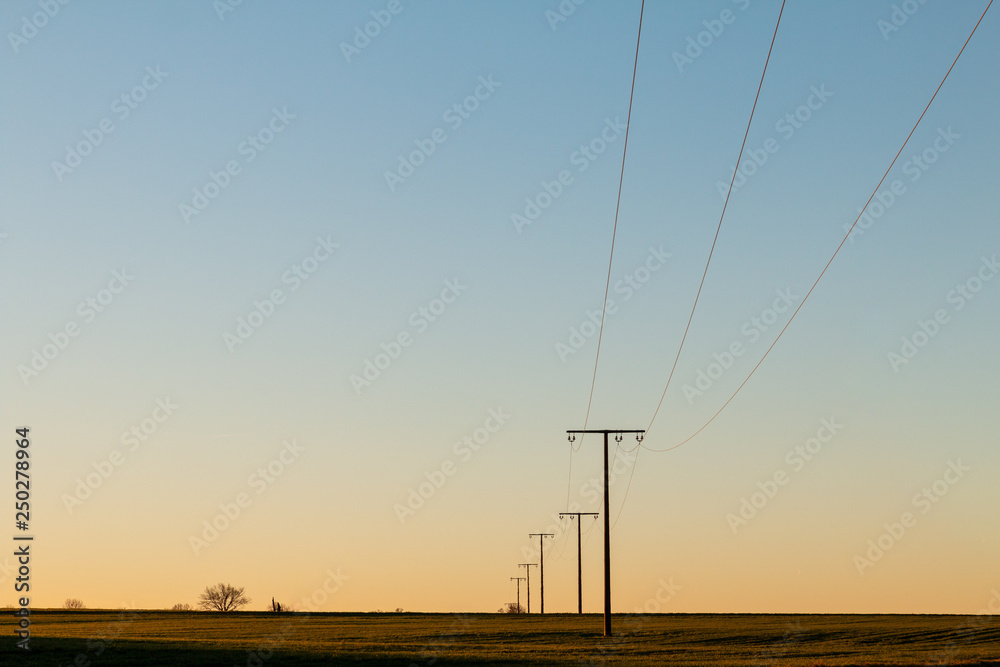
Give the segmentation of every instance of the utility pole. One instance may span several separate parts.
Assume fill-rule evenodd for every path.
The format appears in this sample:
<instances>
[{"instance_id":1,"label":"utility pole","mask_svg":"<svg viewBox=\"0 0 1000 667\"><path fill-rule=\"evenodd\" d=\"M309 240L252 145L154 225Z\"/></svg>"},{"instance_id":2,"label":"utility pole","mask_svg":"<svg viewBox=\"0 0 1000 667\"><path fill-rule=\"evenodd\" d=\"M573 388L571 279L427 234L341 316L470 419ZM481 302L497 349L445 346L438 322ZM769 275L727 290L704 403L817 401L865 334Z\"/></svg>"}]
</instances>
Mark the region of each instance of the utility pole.
<instances>
[{"instance_id":1,"label":"utility pole","mask_svg":"<svg viewBox=\"0 0 1000 667\"><path fill-rule=\"evenodd\" d=\"M522 563L518 566L526 568L526 578L527 600L527 613L531 614L530 613L530 567L534 566L538 566L538 564Z\"/></svg>"},{"instance_id":2,"label":"utility pole","mask_svg":"<svg viewBox=\"0 0 1000 667\"><path fill-rule=\"evenodd\" d=\"M525 577L512 577L511 580L515 580L517 583L517 600L516 613L521 613L520 600L520 581L525 580Z\"/></svg>"},{"instance_id":3,"label":"utility pole","mask_svg":"<svg viewBox=\"0 0 1000 667\"><path fill-rule=\"evenodd\" d=\"M558 515L561 517L567 516L572 517L576 517L578 528L578 613L582 615L582 549L581 538L582 534L581 523L581 517L585 515L597 517L599 513L567 512L563 512Z\"/></svg>"},{"instance_id":4,"label":"utility pole","mask_svg":"<svg viewBox=\"0 0 1000 667\"><path fill-rule=\"evenodd\" d=\"M637 441L641 442L644 430L593 429L595 430L566 430L571 444L575 439L575 434L602 433L604 445L604 474L603 478L604 494L603 506L604 528L604 636L611 637L611 577L610 554L609 483L608 436L611 432L615 434L616 442L621 442L623 433L636 434Z\"/></svg>"},{"instance_id":5,"label":"utility pole","mask_svg":"<svg viewBox=\"0 0 1000 667\"><path fill-rule=\"evenodd\" d=\"M543 557L544 553L543 540L544 537L554 537L554 534L540 533L542 534L529 534L529 538L531 537L538 536L540 540L540 550L539 554L540 560L540 578L541 582L540 586L541 592L541 606L540 613L544 615L544 562Z\"/></svg>"}]
</instances>

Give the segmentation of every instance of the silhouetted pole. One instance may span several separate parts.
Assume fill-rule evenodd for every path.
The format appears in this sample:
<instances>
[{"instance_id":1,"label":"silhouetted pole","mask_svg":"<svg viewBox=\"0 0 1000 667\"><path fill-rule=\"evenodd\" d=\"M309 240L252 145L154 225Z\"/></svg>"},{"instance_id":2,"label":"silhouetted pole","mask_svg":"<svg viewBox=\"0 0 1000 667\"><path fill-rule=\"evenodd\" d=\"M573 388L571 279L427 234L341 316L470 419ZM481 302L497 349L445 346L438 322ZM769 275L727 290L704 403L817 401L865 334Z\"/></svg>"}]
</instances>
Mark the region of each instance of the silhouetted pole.
<instances>
[{"instance_id":1,"label":"silhouetted pole","mask_svg":"<svg viewBox=\"0 0 1000 667\"><path fill-rule=\"evenodd\" d=\"M520 600L520 581L526 579L523 577L512 577L511 580L515 580L517 583L517 602L516 613L521 613Z\"/></svg>"},{"instance_id":2,"label":"silhouetted pole","mask_svg":"<svg viewBox=\"0 0 1000 667\"><path fill-rule=\"evenodd\" d=\"M523 563L518 565L526 568L526 578L527 600L527 613L531 614L530 613L530 566L539 566L536 564Z\"/></svg>"},{"instance_id":3,"label":"silhouetted pole","mask_svg":"<svg viewBox=\"0 0 1000 667\"><path fill-rule=\"evenodd\" d=\"M559 515L561 517L567 516L576 517L578 528L578 613L582 615L582 548L581 539L582 533L580 517L584 515L599 517L599 513L564 512Z\"/></svg>"},{"instance_id":4,"label":"silhouetted pole","mask_svg":"<svg viewBox=\"0 0 1000 667\"><path fill-rule=\"evenodd\" d=\"M548 534L542 533L540 534L529 534L529 537L539 536L540 542L540 551L539 555L540 559L540 593L541 600L540 609L540 613L544 615L544 562L543 555L544 551L543 546L543 538L547 536L550 537L554 537L554 534Z\"/></svg>"},{"instance_id":5,"label":"silhouetted pole","mask_svg":"<svg viewBox=\"0 0 1000 667\"><path fill-rule=\"evenodd\" d=\"M620 442L623 433L636 433L637 440L641 442L641 435L646 431L642 430L598 430L566 430L572 443L575 439L574 434L599 433L604 434L604 512L604 577L605 583L604 598L604 636L611 637L611 576L610 553L609 486L608 434L612 433L616 434L616 441Z\"/></svg>"}]
</instances>

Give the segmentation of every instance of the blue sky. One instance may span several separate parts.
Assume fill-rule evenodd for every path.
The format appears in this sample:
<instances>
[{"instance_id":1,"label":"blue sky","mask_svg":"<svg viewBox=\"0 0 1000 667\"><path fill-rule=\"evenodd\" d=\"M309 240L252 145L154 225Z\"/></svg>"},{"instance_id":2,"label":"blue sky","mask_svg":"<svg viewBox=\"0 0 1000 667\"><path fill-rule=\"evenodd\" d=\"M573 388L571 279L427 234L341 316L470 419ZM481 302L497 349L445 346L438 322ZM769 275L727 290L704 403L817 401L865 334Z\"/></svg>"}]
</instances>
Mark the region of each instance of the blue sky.
<instances>
[{"instance_id":1,"label":"blue sky","mask_svg":"<svg viewBox=\"0 0 1000 667\"><path fill-rule=\"evenodd\" d=\"M0 64L6 103L0 106L0 249L4 428L32 427L39 606L78 596L92 606L161 607L188 600L219 578L244 583L256 598L302 599L338 567L351 579L322 609L494 610L507 600L526 539L566 508L569 457L564 430L583 427L597 338L561 359L559 350L602 304L622 153L620 126L627 114L640 3L589 0L557 24L558 2L405 2L289 3L246 1L223 14L210 2L69 3L22 41L8 37ZM642 452L615 532L616 610L643 605L670 576L682 586L671 611L832 611L975 612L997 587L996 390L999 282L984 281L972 299L948 299L1000 251L997 227L997 18L990 12L881 188L902 188L876 222L849 241L778 345L735 400L699 437L672 453ZM744 379L773 339L772 326L754 341L743 331L772 306L778 291L800 300L846 233L986 6L984 2L915 2L900 29L885 32L893 2L788 3L746 145L767 160L733 194L688 342L646 445L668 448L705 423ZM651 248L662 257L639 290L615 292L617 312L607 317L589 426L646 428L663 390L722 209L717 183L730 178L781 3L713 0L646 3L611 283L644 277ZM746 526L733 530L728 519L827 419L846 425ZM573 552L560 534L546 569L551 609L575 605ZM907 510L920 518L885 556L860 572L855 559ZM924 515L911 499L959 459L972 470ZM193 548L191 539L243 491L254 500L206 549ZM573 459L570 494L591 512L579 489L599 472L598 441L588 438ZM258 496L249 478L294 439L304 450ZM501 408L511 417L466 461L454 447ZM736 341L746 349L700 396L683 391ZM35 377L18 370L72 322L80 329ZM396 510L448 460L457 468L411 516ZM889 361L939 309L948 317L907 364ZM124 459L78 506L65 500L116 449ZM5 2L0 15L5 34L22 32L41 5ZM350 380L402 335L409 342L368 386ZM511 221L560 178L563 189L530 225ZM594 611L599 584L599 527L585 552ZM152 417L156 430L133 452L120 434ZM225 342L255 310L271 314L241 344ZM412 173L390 188L385 177L422 146ZM80 142L92 149L69 174L57 167ZM344 46L382 17L367 45L346 57ZM161 423L151 416L168 396L179 407ZM196 216L182 212L214 188L219 191ZM608 148L590 160L579 151L599 138ZM625 495L624 480L611 491L615 516ZM88 317L87 298L111 300Z\"/></svg>"}]
</instances>

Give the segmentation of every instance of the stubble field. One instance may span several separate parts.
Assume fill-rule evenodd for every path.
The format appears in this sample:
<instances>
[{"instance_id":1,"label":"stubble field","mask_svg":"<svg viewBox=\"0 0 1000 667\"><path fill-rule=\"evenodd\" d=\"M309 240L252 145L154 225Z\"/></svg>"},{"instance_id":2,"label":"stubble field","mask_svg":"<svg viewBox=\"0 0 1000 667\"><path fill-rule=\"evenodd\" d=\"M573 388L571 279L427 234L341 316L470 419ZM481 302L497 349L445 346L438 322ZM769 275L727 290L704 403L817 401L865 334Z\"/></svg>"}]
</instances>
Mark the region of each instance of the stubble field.
<instances>
[{"instance_id":1,"label":"stubble field","mask_svg":"<svg viewBox=\"0 0 1000 667\"><path fill-rule=\"evenodd\" d=\"M1000 621L996 616L680 614L614 617L614 637L602 637L602 616L593 614L504 615L500 614L361 614L355 613L297 614L87 610L71 611L33 611L30 655L16 648L16 620L10 612L3 614L0 664L63 665L242 665L250 666L304 665L551 665L555 664L616 665L1000 665Z\"/></svg>"}]
</instances>

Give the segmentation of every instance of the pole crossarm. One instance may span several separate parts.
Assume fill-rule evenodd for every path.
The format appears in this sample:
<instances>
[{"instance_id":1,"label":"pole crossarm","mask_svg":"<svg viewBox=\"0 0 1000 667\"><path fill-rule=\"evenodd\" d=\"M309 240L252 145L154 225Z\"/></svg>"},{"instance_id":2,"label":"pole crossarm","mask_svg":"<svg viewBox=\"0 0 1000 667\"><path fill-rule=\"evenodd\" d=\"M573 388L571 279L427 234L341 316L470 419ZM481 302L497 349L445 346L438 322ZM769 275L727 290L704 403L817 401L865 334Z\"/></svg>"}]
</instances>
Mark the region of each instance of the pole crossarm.
<instances>
[{"instance_id":1,"label":"pole crossarm","mask_svg":"<svg viewBox=\"0 0 1000 667\"><path fill-rule=\"evenodd\" d=\"M637 430L615 429L581 429L579 430L567 430L566 434L584 434L589 433L594 434L598 433L609 434L613 433L616 434L645 434L645 429Z\"/></svg>"}]
</instances>

